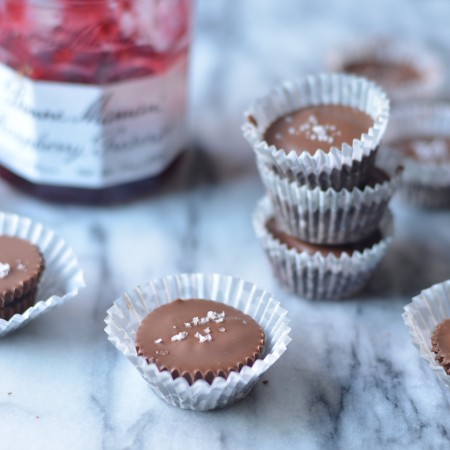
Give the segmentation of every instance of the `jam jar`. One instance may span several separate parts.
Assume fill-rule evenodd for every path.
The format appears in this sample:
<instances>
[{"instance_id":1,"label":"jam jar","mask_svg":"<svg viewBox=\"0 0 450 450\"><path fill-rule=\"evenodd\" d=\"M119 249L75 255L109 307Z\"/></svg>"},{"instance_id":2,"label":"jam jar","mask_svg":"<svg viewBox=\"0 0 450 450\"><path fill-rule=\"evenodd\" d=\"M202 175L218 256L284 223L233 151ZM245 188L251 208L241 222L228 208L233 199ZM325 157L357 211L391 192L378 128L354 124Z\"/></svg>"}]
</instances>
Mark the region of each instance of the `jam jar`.
<instances>
[{"instance_id":1,"label":"jam jar","mask_svg":"<svg viewBox=\"0 0 450 450\"><path fill-rule=\"evenodd\" d=\"M161 184L180 164L186 144L187 63L190 38L191 0L0 0L0 174L5 180L39 197L66 202L101 203L125 200L148 192Z\"/></svg>"}]
</instances>

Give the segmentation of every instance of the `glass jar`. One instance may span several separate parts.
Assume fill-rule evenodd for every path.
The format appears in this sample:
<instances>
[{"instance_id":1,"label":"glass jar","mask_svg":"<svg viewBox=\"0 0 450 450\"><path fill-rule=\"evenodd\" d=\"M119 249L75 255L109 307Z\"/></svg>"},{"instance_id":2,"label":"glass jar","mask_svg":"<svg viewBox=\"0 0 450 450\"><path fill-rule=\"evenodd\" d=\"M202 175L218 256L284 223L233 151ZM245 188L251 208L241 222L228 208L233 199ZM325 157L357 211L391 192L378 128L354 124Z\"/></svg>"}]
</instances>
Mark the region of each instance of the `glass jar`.
<instances>
[{"instance_id":1,"label":"glass jar","mask_svg":"<svg viewBox=\"0 0 450 450\"><path fill-rule=\"evenodd\" d=\"M7 180L29 192L48 199L81 202L107 202L127 199L147 192L160 184L177 167L186 143L186 119L187 58L190 39L191 0L0 0L0 174Z\"/></svg>"}]
</instances>

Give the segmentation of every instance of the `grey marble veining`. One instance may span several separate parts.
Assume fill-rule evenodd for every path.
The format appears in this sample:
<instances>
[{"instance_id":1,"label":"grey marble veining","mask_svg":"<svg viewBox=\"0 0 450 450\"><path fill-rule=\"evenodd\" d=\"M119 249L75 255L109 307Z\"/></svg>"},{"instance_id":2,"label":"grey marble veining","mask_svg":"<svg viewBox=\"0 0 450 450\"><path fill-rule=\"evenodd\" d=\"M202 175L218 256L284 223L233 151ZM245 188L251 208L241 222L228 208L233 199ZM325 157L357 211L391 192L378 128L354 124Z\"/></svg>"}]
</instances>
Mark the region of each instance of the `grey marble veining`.
<instances>
[{"instance_id":1,"label":"grey marble veining","mask_svg":"<svg viewBox=\"0 0 450 450\"><path fill-rule=\"evenodd\" d=\"M179 449L294 448L323 449L449 448L449 397L412 345L401 318L403 306L422 289L450 277L450 212L421 212L396 199L393 206L397 234L392 248L363 295L344 302L305 302L286 293L276 281L252 231L250 215L263 190L254 166L253 156L239 132L243 109L254 97L263 94L271 85L298 73L321 69L323 52L342 39L382 32L419 38L450 55L450 41L445 38L450 5L446 0L412 0L368 2L244 1L235 3L203 0L197 2L195 43L192 56L192 133L195 152L192 172L162 195L111 208L88 208L52 205L33 200L0 183L0 209L30 216L55 229L72 244L84 269L88 287L72 301L0 341L0 449ZM103 321L106 310L123 291L150 278L185 271L219 272L245 278L276 294L290 314L293 340L284 356L267 375L268 384L259 384L248 398L229 408L209 413L186 412L167 405L156 397L134 369L106 340Z\"/></svg>"}]
</instances>

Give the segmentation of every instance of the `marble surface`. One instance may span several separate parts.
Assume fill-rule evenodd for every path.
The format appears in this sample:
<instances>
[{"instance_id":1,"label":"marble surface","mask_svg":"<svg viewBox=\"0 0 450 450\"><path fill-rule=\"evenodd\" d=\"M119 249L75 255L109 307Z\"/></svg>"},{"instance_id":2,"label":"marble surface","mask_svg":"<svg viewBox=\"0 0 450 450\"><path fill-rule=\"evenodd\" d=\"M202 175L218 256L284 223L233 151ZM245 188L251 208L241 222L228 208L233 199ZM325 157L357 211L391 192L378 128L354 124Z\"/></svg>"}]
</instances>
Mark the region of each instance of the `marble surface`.
<instances>
[{"instance_id":1,"label":"marble surface","mask_svg":"<svg viewBox=\"0 0 450 450\"><path fill-rule=\"evenodd\" d=\"M264 190L256 174L253 157L239 131L243 108L249 101L283 79L304 71L321 69L323 52L341 40L382 32L421 39L450 55L450 41L445 39L450 3L443 0L388 0L351 2L261 1L226 2L201 0L197 2L195 42L192 61L192 102L193 170L176 185L157 196L113 208L88 208L40 203L0 183L0 209L34 217L56 230L72 244L84 269L88 287L74 300L0 341L0 449L129 449L330 448L334 449L385 448L448 448L450 432L448 416L450 398L411 343L401 318L403 307L416 293L432 284L450 278L450 212L423 212L394 200L396 235L394 245L365 292L358 297L344 302L307 302L287 294L275 281L251 228L250 213ZM217 272L245 278L274 293L290 312L293 340L284 356L245 400L225 410L207 413L180 411L157 398L126 359L107 341L103 330L105 311L122 292L147 279L173 273L192 271Z\"/></svg>"}]
</instances>

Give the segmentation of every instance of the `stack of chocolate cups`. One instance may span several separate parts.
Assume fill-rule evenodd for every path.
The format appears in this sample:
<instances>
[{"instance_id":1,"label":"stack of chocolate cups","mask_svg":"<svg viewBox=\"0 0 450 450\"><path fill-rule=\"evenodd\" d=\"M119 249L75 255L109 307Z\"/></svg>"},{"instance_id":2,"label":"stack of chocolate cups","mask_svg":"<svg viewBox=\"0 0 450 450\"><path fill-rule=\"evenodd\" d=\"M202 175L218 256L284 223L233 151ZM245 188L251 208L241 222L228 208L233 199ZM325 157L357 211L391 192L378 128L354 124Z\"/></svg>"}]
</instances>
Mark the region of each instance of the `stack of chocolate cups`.
<instances>
[{"instance_id":1,"label":"stack of chocolate cups","mask_svg":"<svg viewBox=\"0 0 450 450\"><path fill-rule=\"evenodd\" d=\"M375 166L375 157L389 118L389 100L381 88L364 78L340 74L323 74L303 77L283 84L252 105L247 112L243 132L256 154L258 168L268 195L259 202L254 214L254 227L276 275L283 285L303 298L316 299L335 299L349 297L364 287L374 270L385 254L392 239L392 217L388 209L388 204L399 183L399 173L388 173ZM291 150L296 139L309 148Z\"/></svg>"}]
</instances>

